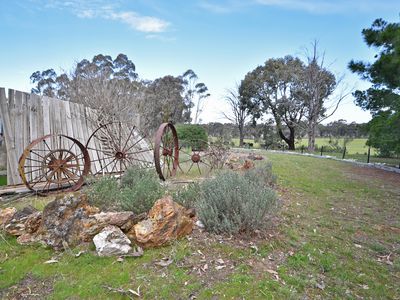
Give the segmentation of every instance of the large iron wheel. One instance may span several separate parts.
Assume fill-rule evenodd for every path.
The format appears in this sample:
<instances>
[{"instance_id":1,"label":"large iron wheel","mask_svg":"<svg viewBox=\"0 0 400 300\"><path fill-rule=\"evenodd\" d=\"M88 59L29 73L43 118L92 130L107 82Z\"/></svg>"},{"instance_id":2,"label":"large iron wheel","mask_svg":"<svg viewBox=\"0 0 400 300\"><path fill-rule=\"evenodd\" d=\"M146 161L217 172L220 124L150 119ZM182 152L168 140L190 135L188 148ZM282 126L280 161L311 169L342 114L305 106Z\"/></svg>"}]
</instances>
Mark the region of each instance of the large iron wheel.
<instances>
[{"instance_id":1,"label":"large iron wheel","mask_svg":"<svg viewBox=\"0 0 400 300\"><path fill-rule=\"evenodd\" d=\"M84 177L90 173L90 161L88 152L80 142L73 138L62 134L54 135L49 134L32 141L24 151L19 160L19 173L24 184L31 190L40 195L44 195L60 191L75 191L79 189L84 182Z\"/></svg>"},{"instance_id":2,"label":"large iron wheel","mask_svg":"<svg viewBox=\"0 0 400 300\"><path fill-rule=\"evenodd\" d=\"M155 167L160 179L165 181L167 178L175 176L177 169L179 165L179 145L177 133L175 128L172 123L162 123L156 133L154 145L154 159Z\"/></svg>"},{"instance_id":3,"label":"large iron wheel","mask_svg":"<svg viewBox=\"0 0 400 300\"><path fill-rule=\"evenodd\" d=\"M153 167L152 149L146 140L146 136L140 134L134 125L123 122L111 122L99 126L92 134L86 144L86 149L90 152L92 168L92 174L97 175L112 174L116 175L121 174L130 166L138 166L142 168L146 168Z\"/></svg>"}]
</instances>

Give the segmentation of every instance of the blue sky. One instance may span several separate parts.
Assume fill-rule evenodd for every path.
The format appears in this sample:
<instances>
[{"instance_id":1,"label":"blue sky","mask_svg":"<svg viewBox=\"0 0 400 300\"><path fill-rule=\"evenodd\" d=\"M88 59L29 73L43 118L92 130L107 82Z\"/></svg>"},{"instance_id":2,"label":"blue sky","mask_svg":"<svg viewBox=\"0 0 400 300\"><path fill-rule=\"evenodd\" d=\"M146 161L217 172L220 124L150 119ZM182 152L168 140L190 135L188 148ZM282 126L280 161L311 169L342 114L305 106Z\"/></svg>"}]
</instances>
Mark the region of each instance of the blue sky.
<instances>
[{"instance_id":1,"label":"blue sky","mask_svg":"<svg viewBox=\"0 0 400 300\"><path fill-rule=\"evenodd\" d=\"M311 46L312 40L318 40L320 51L325 51L325 62L334 73L345 76L343 82L349 86L363 88L368 86L347 70L347 64L352 59L372 60L374 52L366 46L362 39L361 30L370 26L374 19L380 17L391 22L399 22L400 1L396 0L352 0L322 1L312 0L242 0L194 0L190 1L178 0L65 0L0 0L0 86L27 91L31 88L29 77L34 71L50 68L70 70L74 63L84 58L90 59L100 53L115 56L120 53L126 54L135 64L140 78L153 79L169 74L177 76L191 67L209 88L211 94L202 116L203 122L223 120L220 112L227 108L222 100L227 88L232 88L250 71L270 58L294 55L304 58L304 49ZM369 113L356 108L350 95L330 121L342 118L348 121L366 122L370 119Z\"/></svg>"}]
</instances>

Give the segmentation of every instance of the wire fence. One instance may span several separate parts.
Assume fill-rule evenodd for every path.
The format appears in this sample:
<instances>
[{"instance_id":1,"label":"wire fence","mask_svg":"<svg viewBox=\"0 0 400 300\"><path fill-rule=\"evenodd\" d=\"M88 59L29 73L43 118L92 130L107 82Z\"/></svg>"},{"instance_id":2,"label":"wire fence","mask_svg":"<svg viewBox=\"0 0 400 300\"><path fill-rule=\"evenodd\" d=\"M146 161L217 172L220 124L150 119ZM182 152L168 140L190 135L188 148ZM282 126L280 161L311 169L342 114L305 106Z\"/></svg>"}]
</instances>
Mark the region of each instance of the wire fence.
<instances>
[{"instance_id":1,"label":"wire fence","mask_svg":"<svg viewBox=\"0 0 400 300\"><path fill-rule=\"evenodd\" d=\"M303 145L295 149L295 152L299 152L303 154L307 153L322 156L331 156L340 159L344 159L353 160L364 163L374 163L383 164L391 167L395 167L400 169L400 156L392 157L385 157L377 155L370 146L365 153L352 153L348 151L347 147L344 147L341 151L337 150L338 151L332 151L329 147L323 146L316 150L317 151L311 152L307 151L307 147ZM278 150L288 151L288 148L284 146Z\"/></svg>"}]
</instances>

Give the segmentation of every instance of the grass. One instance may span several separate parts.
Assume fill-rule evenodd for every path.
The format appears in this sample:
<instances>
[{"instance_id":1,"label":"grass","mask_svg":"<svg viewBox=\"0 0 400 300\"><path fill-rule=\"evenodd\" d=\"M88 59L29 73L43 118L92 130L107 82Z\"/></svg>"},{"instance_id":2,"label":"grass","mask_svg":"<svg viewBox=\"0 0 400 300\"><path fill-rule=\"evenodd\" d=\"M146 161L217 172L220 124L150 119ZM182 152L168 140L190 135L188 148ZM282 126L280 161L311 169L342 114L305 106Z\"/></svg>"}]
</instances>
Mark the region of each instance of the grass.
<instances>
[{"instance_id":1,"label":"grass","mask_svg":"<svg viewBox=\"0 0 400 300\"><path fill-rule=\"evenodd\" d=\"M367 138L357 138L348 142L346 146L346 152L345 159L353 159L360 162L367 162L368 147L366 144ZM376 149L372 148L371 149L370 163L382 163L386 164L390 166L399 167L400 165L400 158L386 158L377 156L378 152ZM316 144L318 147L325 146L329 146L329 138L316 138ZM298 152L302 146L307 147L308 140L305 138L298 141L295 145ZM322 154L333 156L338 158L342 158L343 154L342 152L325 152ZM232 142L234 143L235 147L239 147L239 139L232 138ZM254 143L254 149L260 148L260 143ZM339 146L343 146L343 139L339 139ZM245 142L254 142L254 140L250 139L245 139ZM321 153L317 150L314 154L318 155Z\"/></svg>"},{"instance_id":2,"label":"grass","mask_svg":"<svg viewBox=\"0 0 400 300\"><path fill-rule=\"evenodd\" d=\"M368 151L368 146L366 145L367 139L365 138L357 138L348 142L346 146L346 150L348 154L364 154L366 155ZM316 138L315 144L319 147L324 146L328 146L329 144L329 138ZM296 147L307 146L308 142L307 138L305 138L300 140L300 141L296 143ZM344 143L344 139L339 139L339 146L343 147ZM376 154L376 150L372 148L371 149L371 155L375 155Z\"/></svg>"},{"instance_id":3,"label":"grass","mask_svg":"<svg viewBox=\"0 0 400 300\"><path fill-rule=\"evenodd\" d=\"M8 185L7 184L7 176L5 175L0 175L0 186Z\"/></svg>"},{"instance_id":4,"label":"grass","mask_svg":"<svg viewBox=\"0 0 400 300\"><path fill-rule=\"evenodd\" d=\"M278 191L283 202L279 218L269 235L264 239L234 241L194 235L191 239L183 239L169 246L157 249L146 250L143 257L126 259L122 262L116 262L116 258L99 258L89 252L77 257L64 253L57 264L43 264L55 254L51 250L38 246L19 246L13 237L0 238L0 299L2 290L17 285L30 273L40 282L54 282L49 299L124 299L121 295L104 290L104 285L120 288L139 288L144 299L187 299L194 295L199 299L358 299L395 299L400 297L400 250L399 246L400 234L400 183L399 175L371 169L360 168L336 161L273 153L265 153L273 165L273 170L278 176ZM153 262L163 257L171 257L175 261L166 268L155 266ZM217 257L223 259L228 267L221 270L215 270ZM200 270L205 264L209 265L205 272Z\"/></svg>"}]
</instances>

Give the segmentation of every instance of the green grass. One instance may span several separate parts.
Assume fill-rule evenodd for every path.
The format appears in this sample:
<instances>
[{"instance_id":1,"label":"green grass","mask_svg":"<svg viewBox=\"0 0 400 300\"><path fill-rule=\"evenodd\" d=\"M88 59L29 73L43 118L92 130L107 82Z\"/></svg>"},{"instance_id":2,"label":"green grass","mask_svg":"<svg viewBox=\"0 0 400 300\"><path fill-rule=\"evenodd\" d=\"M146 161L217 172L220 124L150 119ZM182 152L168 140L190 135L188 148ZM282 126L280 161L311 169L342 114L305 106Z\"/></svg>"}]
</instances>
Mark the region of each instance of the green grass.
<instances>
[{"instance_id":1,"label":"green grass","mask_svg":"<svg viewBox=\"0 0 400 300\"><path fill-rule=\"evenodd\" d=\"M0 175L0 186L8 185L7 184L7 176L5 175Z\"/></svg>"},{"instance_id":2,"label":"green grass","mask_svg":"<svg viewBox=\"0 0 400 300\"><path fill-rule=\"evenodd\" d=\"M367 139L365 138L357 138L357 139L350 140L346 146L346 150L348 154L367 154L368 150L368 146L366 144ZM315 144L319 147L324 146L328 146L329 144L329 138L316 138ZM307 138L303 138L305 139L302 139L296 143L296 147L307 146L308 142ZM343 147L344 143L344 139L339 139L339 146ZM371 155L372 155L376 154L376 150L372 148L371 149Z\"/></svg>"},{"instance_id":3,"label":"green grass","mask_svg":"<svg viewBox=\"0 0 400 300\"><path fill-rule=\"evenodd\" d=\"M273 164L273 170L278 176L278 192L282 200L282 206L274 228L266 238L239 242L214 240L210 237L185 239L163 248L146 250L143 257L125 259L122 263L116 262L116 258L99 258L89 252L77 258L65 253L56 264L49 265L43 263L54 255L53 251L39 246L19 246L13 237L0 238L0 291L19 283L29 273L40 281L55 281L50 299L125 299L120 295L106 291L102 285L134 290L139 286L144 299L187 299L194 295L199 299L332 299L395 299L400 297L400 250L398 246L400 238L400 189L398 175L392 174L390 180L376 175L374 169L360 169L351 165L336 161L266 152L267 157ZM172 257L175 261L166 268L157 267L152 262L163 257ZM216 271L214 261L220 257L228 264L225 269ZM390 254L390 264L378 260ZM199 267L207 263L209 269L205 272L200 272ZM252 249L250 242L256 242L257 250ZM279 281L270 271L276 271Z\"/></svg>"}]
</instances>

